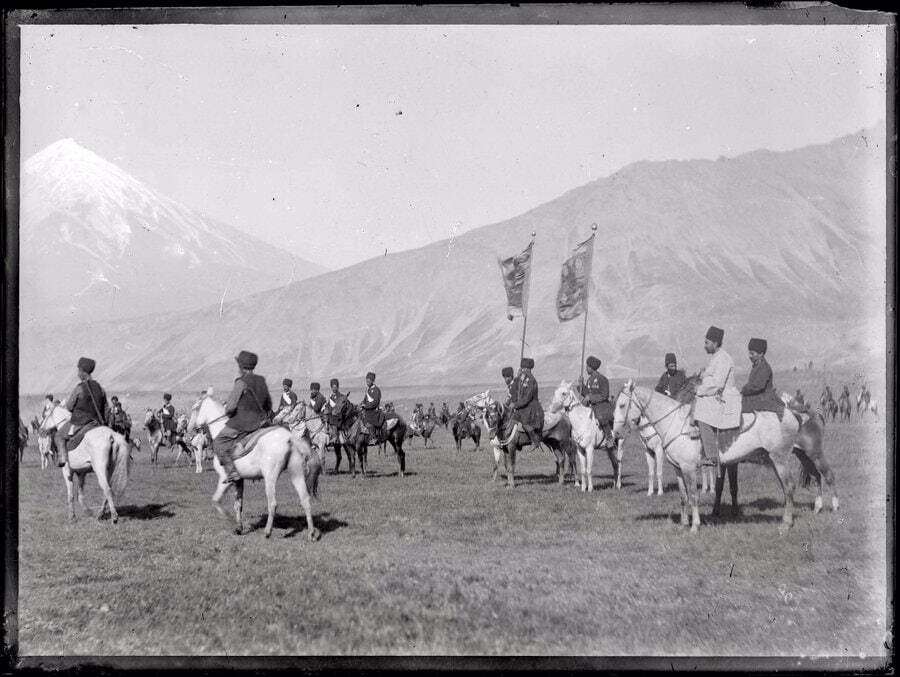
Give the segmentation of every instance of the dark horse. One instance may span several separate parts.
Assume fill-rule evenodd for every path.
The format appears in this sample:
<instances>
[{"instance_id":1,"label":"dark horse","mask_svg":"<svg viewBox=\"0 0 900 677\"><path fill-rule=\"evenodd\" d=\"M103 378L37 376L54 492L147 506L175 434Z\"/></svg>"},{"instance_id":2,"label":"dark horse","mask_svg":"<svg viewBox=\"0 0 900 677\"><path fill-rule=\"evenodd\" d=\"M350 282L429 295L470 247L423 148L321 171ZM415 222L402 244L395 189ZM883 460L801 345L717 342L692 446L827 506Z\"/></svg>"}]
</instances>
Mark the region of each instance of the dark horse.
<instances>
[{"instance_id":1,"label":"dark horse","mask_svg":"<svg viewBox=\"0 0 900 677\"><path fill-rule=\"evenodd\" d=\"M484 421L493 439L500 439L499 448L502 450L509 488L514 487L515 458L516 452L531 443L530 438L523 431L513 435L512 409L499 402L491 401L484 408ZM553 453L556 465L556 476L560 485L564 484L566 463L570 474L574 474L576 466L576 447L571 435L571 424L564 414L551 426L544 429L541 434L542 441ZM492 480L496 481L499 473L499 461L496 451Z\"/></svg>"},{"instance_id":2,"label":"dark horse","mask_svg":"<svg viewBox=\"0 0 900 677\"><path fill-rule=\"evenodd\" d=\"M362 418L360 409L345 397L333 413L338 432L338 439L334 446L337 454L340 445L346 449L351 474L356 478L356 460L358 460L363 477L366 478L366 467L368 446L380 444L384 441L390 442L399 462L399 476L403 477L406 470L405 455L403 448L403 442L406 436L407 426L401 417L395 416L395 422L392 426L389 419L385 424L385 428L391 425L390 429L385 430L385 440L372 439ZM338 465L341 458L338 454ZM337 472L337 464L334 471Z\"/></svg>"},{"instance_id":3,"label":"dark horse","mask_svg":"<svg viewBox=\"0 0 900 677\"><path fill-rule=\"evenodd\" d=\"M176 430L164 431L161 421L153 410L148 408L145 417L144 424L148 432L148 436L150 447L150 460L151 464L157 464L157 458L159 447L163 445L169 446L172 450L174 455L177 446L181 452L182 451L190 458L192 454L191 450L184 441L184 431L179 432Z\"/></svg>"},{"instance_id":4,"label":"dark horse","mask_svg":"<svg viewBox=\"0 0 900 677\"><path fill-rule=\"evenodd\" d=\"M461 451L461 445L463 440L471 437L475 444L475 450L480 449L481 428L471 420L468 409L453 417L451 427L457 451Z\"/></svg>"}]
</instances>

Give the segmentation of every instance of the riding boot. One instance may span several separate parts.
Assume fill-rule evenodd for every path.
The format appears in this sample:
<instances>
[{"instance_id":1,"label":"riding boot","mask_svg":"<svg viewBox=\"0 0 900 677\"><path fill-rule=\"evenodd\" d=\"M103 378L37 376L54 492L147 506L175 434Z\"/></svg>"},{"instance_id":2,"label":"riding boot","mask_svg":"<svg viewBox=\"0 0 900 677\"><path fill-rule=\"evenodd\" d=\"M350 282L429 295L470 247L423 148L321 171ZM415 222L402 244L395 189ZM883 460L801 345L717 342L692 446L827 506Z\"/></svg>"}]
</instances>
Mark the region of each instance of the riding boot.
<instances>
[{"instance_id":1,"label":"riding boot","mask_svg":"<svg viewBox=\"0 0 900 677\"><path fill-rule=\"evenodd\" d=\"M53 437L54 444L56 449L57 464L60 468L64 466L68 463L68 458L66 446L66 434L62 431L57 431Z\"/></svg>"},{"instance_id":2,"label":"riding boot","mask_svg":"<svg viewBox=\"0 0 900 677\"><path fill-rule=\"evenodd\" d=\"M229 452L217 450L216 453L226 473L225 483L236 483L242 479L238 473Z\"/></svg>"}]
</instances>

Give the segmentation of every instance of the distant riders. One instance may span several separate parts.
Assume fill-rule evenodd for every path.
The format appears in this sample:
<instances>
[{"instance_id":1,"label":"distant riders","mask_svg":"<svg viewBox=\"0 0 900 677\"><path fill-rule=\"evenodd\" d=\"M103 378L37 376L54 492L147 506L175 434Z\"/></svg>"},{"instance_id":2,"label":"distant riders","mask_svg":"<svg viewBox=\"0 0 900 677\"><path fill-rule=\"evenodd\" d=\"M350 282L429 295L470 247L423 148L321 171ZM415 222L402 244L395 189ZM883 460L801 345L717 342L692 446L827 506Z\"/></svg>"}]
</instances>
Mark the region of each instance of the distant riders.
<instances>
[{"instance_id":1,"label":"distant riders","mask_svg":"<svg viewBox=\"0 0 900 677\"><path fill-rule=\"evenodd\" d=\"M107 420L107 425L113 430L123 435L130 444L131 422L129 417L125 411L117 396L113 396L110 400L110 407Z\"/></svg>"}]
</instances>

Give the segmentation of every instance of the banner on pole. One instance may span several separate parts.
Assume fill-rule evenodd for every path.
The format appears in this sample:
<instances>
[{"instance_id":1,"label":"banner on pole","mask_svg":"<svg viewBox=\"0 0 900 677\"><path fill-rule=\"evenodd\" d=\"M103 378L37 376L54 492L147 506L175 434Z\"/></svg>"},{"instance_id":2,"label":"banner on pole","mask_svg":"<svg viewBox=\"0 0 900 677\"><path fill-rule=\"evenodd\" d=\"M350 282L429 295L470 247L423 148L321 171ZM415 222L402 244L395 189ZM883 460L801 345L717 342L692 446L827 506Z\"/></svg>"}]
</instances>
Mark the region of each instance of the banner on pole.
<instances>
[{"instance_id":1,"label":"banner on pole","mask_svg":"<svg viewBox=\"0 0 900 677\"><path fill-rule=\"evenodd\" d=\"M497 259L499 264L507 297L507 316L510 321L515 316L525 316L528 298L533 240L524 251L517 255L504 259Z\"/></svg>"},{"instance_id":2,"label":"banner on pole","mask_svg":"<svg viewBox=\"0 0 900 677\"><path fill-rule=\"evenodd\" d=\"M561 322L572 320L585 312L591 273L594 234L589 239L577 246L573 255L563 263L561 273L561 280L557 298L557 315Z\"/></svg>"}]
</instances>

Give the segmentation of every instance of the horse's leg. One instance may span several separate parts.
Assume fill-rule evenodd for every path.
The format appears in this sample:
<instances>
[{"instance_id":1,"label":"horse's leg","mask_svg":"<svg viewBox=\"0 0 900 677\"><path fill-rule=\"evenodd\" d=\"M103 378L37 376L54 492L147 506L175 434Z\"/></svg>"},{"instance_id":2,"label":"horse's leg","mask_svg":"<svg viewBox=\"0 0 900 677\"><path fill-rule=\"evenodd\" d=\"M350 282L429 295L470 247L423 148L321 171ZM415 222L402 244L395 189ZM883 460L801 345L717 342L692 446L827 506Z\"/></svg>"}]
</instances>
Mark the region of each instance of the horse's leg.
<instances>
[{"instance_id":1,"label":"horse's leg","mask_svg":"<svg viewBox=\"0 0 900 677\"><path fill-rule=\"evenodd\" d=\"M341 443L336 441L334 444L334 449L336 456L336 460L334 468L332 474L336 475L339 473L339 469L342 457L341 451L342 445Z\"/></svg>"},{"instance_id":2,"label":"horse's leg","mask_svg":"<svg viewBox=\"0 0 900 677\"><path fill-rule=\"evenodd\" d=\"M726 467L731 498L731 512L732 516L736 516L740 515L740 509L738 503L738 464L734 464Z\"/></svg>"},{"instance_id":3,"label":"horse's leg","mask_svg":"<svg viewBox=\"0 0 900 677\"><path fill-rule=\"evenodd\" d=\"M362 476L364 480L367 476L366 466L367 462L367 452L368 446L367 441L360 445L357 446L357 452Z\"/></svg>"},{"instance_id":4,"label":"horse's leg","mask_svg":"<svg viewBox=\"0 0 900 677\"><path fill-rule=\"evenodd\" d=\"M584 481L586 482L587 488L583 485L582 488L583 491L592 492L593 490L592 472L594 449L594 444L590 444L586 449L585 460L585 464ZM613 457L610 455L611 461ZM615 464L614 466L614 472L615 470Z\"/></svg>"},{"instance_id":5,"label":"horse's leg","mask_svg":"<svg viewBox=\"0 0 900 677\"><path fill-rule=\"evenodd\" d=\"M658 488L657 495L662 496L664 492L663 479L663 471L665 464L665 454L660 444L655 452L656 466L656 473Z\"/></svg>"},{"instance_id":6,"label":"horse's leg","mask_svg":"<svg viewBox=\"0 0 900 677\"><path fill-rule=\"evenodd\" d=\"M715 481L715 494L714 505L712 514L716 517L720 517L721 507L721 498L724 487L724 483L726 471L724 463L718 462L715 467L716 468Z\"/></svg>"},{"instance_id":7,"label":"horse's leg","mask_svg":"<svg viewBox=\"0 0 900 677\"><path fill-rule=\"evenodd\" d=\"M498 446L492 444L493 452L493 461L492 482L496 482L499 472L499 468L500 460L503 455L502 449Z\"/></svg>"},{"instance_id":8,"label":"horse's leg","mask_svg":"<svg viewBox=\"0 0 900 677\"><path fill-rule=\"evenodd\" d=\"M612 460L613 448L615 449L615 461L613 464L616 480L615 488L621 489L622 485L621 479L622 471L622 465L624 446L624 439L613 440L614 447L607 447L607 450ZM612 435L609 431L606 435Z\"/></svg>"},{"instance_id":9,"label":"horse's leg","mask_svg":"<svg viewBox=\"0 0 900 677\"><path fill-rule=\"evenodd\" d=\"M277 506L276 495L276 490L277 474L271 473L264 476L265 491L267 502L267 509L268 515L265 530L265 537L268 538L271 536Z\"/></svg>"},{"instance_id":10,"label":"horse's leg","mask_svg":"<svg viewBox=\"0 0 900 677\"><path fill-rule=\"evenodd\" d=\"M506 454L508 462L507 471L507 488L512 489L515 487L515 458L517 450L517 440L513 440L507 447L507 454Z\"/></svg>"},{"instance_id":11,"label":"horse's leg","mask_svg":"<svg viewBox=\"0 0 900 677\"><path fill-rule=\"evenodd\" d=\"M768 456L769 464L771 466L782 489L784 494L784 509L783 513L782 524L779 530L783 532L793 525L793 499L794 483L786 464L777 456L779 450L774 450L774 453L770 452Z\"/></svg>"},{"instance_id":12,"label":"horse's leg","mask_svg":"<svg viewBox=\"0 0 900 677\"><path fill-rule=\"evenodd\" d=\"M84 497L84 488L85 476L80 474L74 474L73 479L75 493L83 511L84 515L91 516L90 508L86 505Z\"/></svg>"},{"instance_id":13,"label":"horse's leg","mask_svg":"<svg viewBox=\"0 0 900 677\"><path fill-rule=\"evenodd\" d=\"M314 541L320 539L321 533L314 525L309 490L306 483L305 464L302 457L299 453L292 453L288 461L288 470L291 482L298 496L306 518L308 531L307 540Z\"/></svg>"},{"instance_id":14,"label":"horse's leg","mask_svg":"<svg viewBox=\"0 0 900 677\"><path fill-rule=\"evenodd\" d=\"M656 459L650 449L645 444L644 453L648 469L648 481L647 496L652 496L654 492L654 476L656 465Z\"/></svg>"},{"instance_id":15,"label":"horse's leg","mask_svg":"<svg viewBox=\"0 0 900 677\"><path fill-rule=\"evenodd\" d=\"M405 460L405 452L403 449L402 439L395 442L392 438L391 443L394 449L399 465L399 477L403 477L406 471Z\"/></svg>"},{"instance_id":16,"label":"horse's leg","mask_svg":"<svg viewBox=\"0 0 900 677\"><path fill-rule=\"evenodd\" d=\"M679 467L676 467L676 475L679 488L681 507L681 526L690 526L690 521L688 515L688 509L689 496L686 485L686 481L682 471Z\"/></svg>"},{"instance_id":17,"label":"horse's leg","mask_svg":"<svg viewBox=\"0 0 900 677\"><path fill-rule=\"evenodd\" d=\"M64 466L61 470L67 489L67 501L68 517L71 522L77 520L74 509L74 496L75 488L70 469Z\"/></svg>"},{"instance_id":18,"label":"horse's leg","mask_svg":"<svg viewBox=\"0 0 900 677\"><path fill-rule=\"evenodd\" d=\"M583 491L586 489L586 484L584 476L586 462L585 457L585 450L579 446L576 451L577 469L575 486Z\"/></svg>"},{"instance_id":19,"label":"horse's leg","mask_svg":"<svg viewBox=\"0 0 900 677\"><path fill-rule=\"evenodd\" d=\"M244 485L243 479L234 483L235 491L235 496L233 504L235 526L233 530L234 535L242 535L242 509Z\"/></svg>"},{"instance_id":20,"label":"horse's leg","mask_svg":"<svg viewBox=\"0 0 900 677\"><path fill-rule=\"evenodd\" d=\"M202 458L204 450L201 448L195 449L194 455L195 457L195 474L202 474L203 470L202 462Z\"/></svg>"},{"instance_id":21,"label":"horse's leg","mask_svg":"<svg viewBox=\"0 0 900 677\"><path fill-rule=\"evenodd\" d=\"M691 529L693 533L697 532L701 523L699 512L699 492L697 484L697 467L689 464L687 468L682 467L682 471L684 475L684 482L691 507L692 514Z\"/></svg>"},{"instance_id":22,"label":"horse's leg","mask_svg":"<svg viewBox=\"0 0 900 677\"><path fill-rule=\"evenodd\" d=\"M97 479L105 499L97 515L97 520L101 519L105 511L107 503L110 511L110 518L113 524L117 524L118 516L114 503L111 489L108 480L108 468L106 463L97 463L94 468Z\"/></svg>"}]
</instances>

